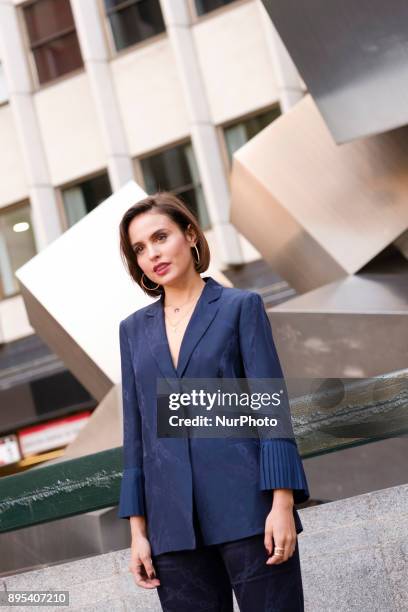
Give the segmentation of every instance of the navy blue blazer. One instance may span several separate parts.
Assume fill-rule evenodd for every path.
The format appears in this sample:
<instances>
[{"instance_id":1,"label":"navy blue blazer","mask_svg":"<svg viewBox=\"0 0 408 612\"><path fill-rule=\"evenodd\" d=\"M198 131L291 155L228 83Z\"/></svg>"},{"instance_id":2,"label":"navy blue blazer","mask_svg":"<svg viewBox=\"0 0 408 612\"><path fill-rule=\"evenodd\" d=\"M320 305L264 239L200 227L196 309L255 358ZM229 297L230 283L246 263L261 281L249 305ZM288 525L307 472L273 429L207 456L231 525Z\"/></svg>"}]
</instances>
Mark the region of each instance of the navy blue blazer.
<instances>
[{"instance_id":1,"label":"navy blue blazer","mask_svg":"<svg viewBox=\"0 0 408 612\"><path fill-rule=\"evenodd\" d=\"M203 277L205 284L187 326L181 345L176 370L173 364L166 333L162 295L156 302L136 311L120 322L119 329L121 360L123 411L123 467L118 514L121 519L140 514L146 517L147 533L153 555L179 550L197 548L193 522L193 495L204 542L208 545L234 540L264 532L266 518L272 506L274 488L293 488L295 505L309 499L308 485L295 439L227 438L157 438L156 378L279 378L283 375L273 339L271 327L261 296L256 292L223 286L211 277ZM293 510L297 534L304 530L295 506Z\"/></svg>"}]
</instances>

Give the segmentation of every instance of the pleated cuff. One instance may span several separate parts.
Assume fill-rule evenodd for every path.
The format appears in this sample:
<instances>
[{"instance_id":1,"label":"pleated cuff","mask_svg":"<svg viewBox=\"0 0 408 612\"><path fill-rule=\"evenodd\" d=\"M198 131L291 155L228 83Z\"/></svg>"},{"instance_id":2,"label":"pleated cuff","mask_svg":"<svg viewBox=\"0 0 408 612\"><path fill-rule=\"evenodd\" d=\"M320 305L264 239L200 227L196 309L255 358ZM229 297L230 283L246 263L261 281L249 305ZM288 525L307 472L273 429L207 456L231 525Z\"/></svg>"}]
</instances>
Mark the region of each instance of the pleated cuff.
<instances>
[{"instance_id":1,"label":"pleated cuff","mask_svg":"<svg viewBox=\"0 0 408 612\"><path fill-rule=\"evenodd\" d=\"M120 518L130 518L130 516L145 515L144 480L144 476L142 470L139 468L124 469L121 484L119 504L117 516Z\"/></svg>"},{"instance_id":2,"label":"pleated cuff","mask_svg":"<svg viewBox=\"0 0 408 612\"><path fill-rule=\"evenodd\" d=\"M261 440L260 475L260 486L261 490L266 490L282 488L286 488L293 489L294 503L298 504L307 500L310 496L307 482L301 458L298 451L296 443L290 440L275 439Z\"/></svg>"}]
</instances>

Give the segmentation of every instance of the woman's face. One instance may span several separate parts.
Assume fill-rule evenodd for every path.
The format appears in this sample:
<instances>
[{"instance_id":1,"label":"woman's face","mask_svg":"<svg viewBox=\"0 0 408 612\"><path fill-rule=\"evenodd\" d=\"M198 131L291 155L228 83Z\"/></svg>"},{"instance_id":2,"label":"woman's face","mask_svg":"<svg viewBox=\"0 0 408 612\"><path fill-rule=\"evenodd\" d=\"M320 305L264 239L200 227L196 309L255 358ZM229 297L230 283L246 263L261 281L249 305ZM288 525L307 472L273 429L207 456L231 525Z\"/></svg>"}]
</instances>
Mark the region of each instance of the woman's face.
<instances>
[{"instance_id":1,"label":"woman's face","mask_svg":"<svg viewBox=\"0 0 408 612\"><path fill-rule=\"evenodd\" d=\"M192 235L186 236L175 222L165 214L149 211L134 218L129 225L128 232L129 238L139 266L146 276L155 284L166 285L186 273L189 267L194 265L191 249L195 242Z\"/></svg>"}]
</instances>

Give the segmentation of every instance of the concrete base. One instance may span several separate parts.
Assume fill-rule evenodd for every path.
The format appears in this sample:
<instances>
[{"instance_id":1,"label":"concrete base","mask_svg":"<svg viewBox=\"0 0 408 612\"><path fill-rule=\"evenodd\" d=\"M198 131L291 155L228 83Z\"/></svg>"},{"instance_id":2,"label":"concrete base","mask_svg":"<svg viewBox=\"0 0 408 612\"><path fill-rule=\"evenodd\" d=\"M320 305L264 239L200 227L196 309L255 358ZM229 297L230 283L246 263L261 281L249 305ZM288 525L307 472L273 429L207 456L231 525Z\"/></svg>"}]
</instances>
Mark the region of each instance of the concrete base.
<instances>
[{"instance_id":1,"label":"concrete base","mask_svg":"<svg viewBox=\"0 0 408 612\"><path fill-rule=\"evenodd\" d=\"M408 484L378 491L347 499L300 510L304 531L299 537L306 612L370 612L374 610L386 610L397 612L405 610L408 597L408 585L406 578L408 571ZM161 611L156 590L147 590L136 587L128 569L130 550L125 549L63 564L0 578L0 590L10 591L19 589L34 590L45 589L68 590L70 594L70 611L90 612L103 610L118 611Z\"/></svg>"}]
</instances>

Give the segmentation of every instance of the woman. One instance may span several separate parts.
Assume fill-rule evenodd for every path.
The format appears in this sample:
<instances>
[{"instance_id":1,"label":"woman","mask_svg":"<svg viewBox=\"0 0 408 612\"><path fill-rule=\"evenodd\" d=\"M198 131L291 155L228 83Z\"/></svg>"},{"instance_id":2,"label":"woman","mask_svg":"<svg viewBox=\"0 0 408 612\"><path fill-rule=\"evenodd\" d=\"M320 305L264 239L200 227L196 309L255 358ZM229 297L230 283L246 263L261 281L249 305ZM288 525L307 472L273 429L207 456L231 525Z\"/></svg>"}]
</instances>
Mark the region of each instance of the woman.
<instances>
[{"instance_id":1,"label":"woman","mask_svg":"<svg viewBox=\"0 0 408 612\"><path fill-rule=\"evenodd\" d=\"M183 378L283 378L268 318L258 293L223 286L212 278L199 276L208 268L210 257L208 245L195 217L175 195L161 192L148 197L131 207L123 216L120 226L121 254L131 276L147 294L160 299L128 316L119 325L120 338L124 428L124 462L118 516L131 520L131 570L139 587L156 588L164 612L195 612L199 610L232 612L232 590L236 596L241 612L303 611L303 595L297 536L303 529L295 504L309 499L307 482L294 438L259 439L158 437L156 382L160 378L176 385Z\"/></svg>"}]
</instances>

